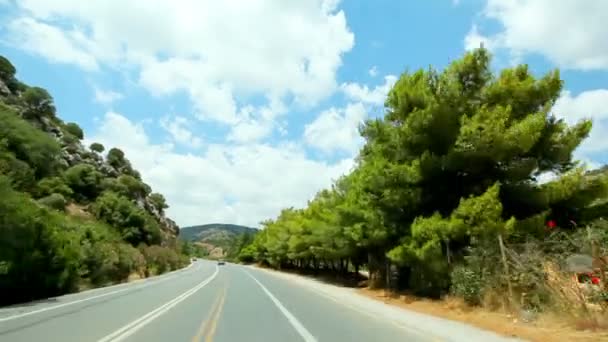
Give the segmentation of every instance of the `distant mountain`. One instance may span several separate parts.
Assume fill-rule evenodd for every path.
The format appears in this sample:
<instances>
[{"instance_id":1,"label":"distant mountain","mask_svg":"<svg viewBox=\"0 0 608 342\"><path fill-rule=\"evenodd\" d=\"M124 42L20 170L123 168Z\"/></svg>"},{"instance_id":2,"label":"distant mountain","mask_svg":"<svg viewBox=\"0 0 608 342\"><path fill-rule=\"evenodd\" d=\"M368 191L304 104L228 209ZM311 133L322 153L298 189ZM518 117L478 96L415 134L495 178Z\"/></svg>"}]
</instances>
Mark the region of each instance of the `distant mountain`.
<instances>
[{"instance_id":1,"label":"distant mountain","mask_svg":"<svg viewBox=\"0 0 608 342\"><path fill-rule=\"evenodd\" d=\"M209 224L185 227L181 228L179 236L180 239L194 242L200 246L205 248L209 252L211 256L218 257L225 256L234 247L238 237L246 233L253 235L259 231L258 229L239 225L213 223L215 224Z\"/></svg>"}]
</instances>

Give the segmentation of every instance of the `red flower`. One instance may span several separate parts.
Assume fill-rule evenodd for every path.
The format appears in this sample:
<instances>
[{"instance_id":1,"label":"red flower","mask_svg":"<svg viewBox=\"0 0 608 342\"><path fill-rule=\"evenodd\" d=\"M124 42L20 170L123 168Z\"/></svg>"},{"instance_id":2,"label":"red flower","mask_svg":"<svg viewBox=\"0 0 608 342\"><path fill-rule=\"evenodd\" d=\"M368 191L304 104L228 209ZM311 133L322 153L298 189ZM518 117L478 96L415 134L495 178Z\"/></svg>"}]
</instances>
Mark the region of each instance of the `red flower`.
<instances>
[{"instance_id":1,"label":"red flower","mask_svg":"<svg viewBox=\"0 0 608 342\"><path fill-rule=\"evenodd\" d=\"M600 278L595 276L594 275L591 279L592 284L598 285L600 282Z\"/></svg>"},{"instance_id":2,"label":"red flower","mask_svg":"<svg viewBox=\"0 0 608 342\"><path fill-rule=\"evenodd\" d=\"M550 228L555 228L556 226L556 222L554 220L550 220L547 222L547 226Z\"/></svg>"}]
</instances>

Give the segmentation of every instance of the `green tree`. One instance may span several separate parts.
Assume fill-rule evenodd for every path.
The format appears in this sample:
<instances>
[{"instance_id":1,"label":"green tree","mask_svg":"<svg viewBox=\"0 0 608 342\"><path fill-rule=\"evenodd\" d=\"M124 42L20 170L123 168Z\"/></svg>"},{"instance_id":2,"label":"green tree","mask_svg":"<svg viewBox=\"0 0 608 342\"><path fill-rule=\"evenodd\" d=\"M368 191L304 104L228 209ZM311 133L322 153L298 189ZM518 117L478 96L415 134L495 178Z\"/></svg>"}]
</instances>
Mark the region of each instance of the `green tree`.
<instances>
[{"instance_id":1,"label":"green tree","mask_svg":"<svg viewBox=\"0 0 608 342\"><path fill-rule=\"evenodd\" d=\"M100 143L95 142L90 145L90 149L95 152L99 153L103 153L105 149L105 147Z\"/></svg>"},{"instance_id":2,"label":"green tree","mask_svg":"<svg viewBox=\"0 0 608 342\"><path fill-rule=\"evenodd\" d=\"M127 162L123 151L117 148L111 148L108 152L106 159L107 163L117 169L119 169L125 166Z\"/></svg>"}]
</instances>

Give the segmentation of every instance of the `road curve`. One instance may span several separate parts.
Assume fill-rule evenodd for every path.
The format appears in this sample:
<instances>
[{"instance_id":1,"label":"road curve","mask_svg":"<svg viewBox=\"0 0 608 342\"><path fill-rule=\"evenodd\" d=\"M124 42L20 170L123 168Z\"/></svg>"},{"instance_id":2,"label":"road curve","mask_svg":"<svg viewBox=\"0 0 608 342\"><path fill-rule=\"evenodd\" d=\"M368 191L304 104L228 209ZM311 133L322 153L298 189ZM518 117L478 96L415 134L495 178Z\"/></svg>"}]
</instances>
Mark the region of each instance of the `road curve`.
<instances>
[{"instance_id":1,"label":"road curve","mask_svg":"<svg viewBox=\"0 0 608 342\"><path fill-rule=\"evenodd\" d=\"M29 304L0 309L0 341L22 342L39 341L84 342L116 342L120 341L173 342L238 342L243 341L278 342L301 341L309 342L326 341L334 342L349 341L468 341L471 336L454 336L450 338L439 338L431 331L427 333L405 328L388 320L378 319L332 300L312 289L296 285L287 280L259 270L232 264L220 266L208 261L197 261L186 269L142 281L65 296Z\"/></svg>"}]
</instances>

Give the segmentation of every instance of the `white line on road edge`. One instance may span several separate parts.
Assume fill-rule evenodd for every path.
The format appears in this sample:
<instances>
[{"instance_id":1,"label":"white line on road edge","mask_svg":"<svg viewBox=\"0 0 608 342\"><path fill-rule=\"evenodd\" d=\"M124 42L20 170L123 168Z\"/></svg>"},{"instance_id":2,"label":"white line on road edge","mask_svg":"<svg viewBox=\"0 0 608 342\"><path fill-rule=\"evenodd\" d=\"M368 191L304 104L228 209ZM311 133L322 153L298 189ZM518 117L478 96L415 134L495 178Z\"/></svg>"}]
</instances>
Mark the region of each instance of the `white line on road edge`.
<instances>
[{"instance_id":1,"label":"white line on road edge","mask_svg":"<svg viewBox=\"0 0 608 342\"><path fill-rule=\"evenodd\" d=\"M389 322L395 326L412 334L414 334L427 340L430 338L439 341L443 339L434 333L430 333L419 328L401 323L392 318L386 319L382 319L380 315L375 314L359 308L355 305L346 303L346 302L335 297L318 288L313 288L310 286L296 281L295 284L318 295L331 300L352 310L384 323ZM275 277L280 277L288 275L283 273L276 274L277 271L271 271L263 269L261 270L264 271ZM305 278L303 279L310 280Z\"/></svg>"},{"instance_id":2,"label":"white line on road edge","mask_svg":"<svg viewBox=\"0 0 608 342\"><path fill-rule=\"evenodd\" d=\"M36 314L80 303L124 292L129 290L140 289L163 282L170 279L174 278L178 275L175 274L168 276L169 273L163 275L163 277L159 279L148 279L149 281L140 286L133 286L138 284L134 282L115 285L97 289L98 290L107 289L113 287L121 287L128 286L125 288L105 293L98 295L77 300L31 311L2 318L0 318L0 323L3 322L25 317ZM180 270L184 271L193 265ZM48 299L55 299L56 297Z\"/></svg>"},{"instance_id":3,"label":"white line on road edge","mask_svg":"<svg viewBox=\"0 0 608 342\"><path fill-rule=\"evenodd\" d=\"M294 315L289 312L275 296L248 271L245 271L262 289L266 294L279 309L286 317L291 324L306 342L317 342L316 338L296 319Z\"/></svg>"},{"instance_id":4,"label":"white line on road edge","mask_svg":"<svg viewBox=\"0 0 608 342\"><path fill-rule=\"evenodd\" d=\"M187 291L178 296L157 308L143 316L133 321L112 333L98 340L98 342L116 342L121 341L152 321L192 295L205 286L217 276L219 269L216 264L215 272L211 276Z\"/></svg>"}]
</instances>

